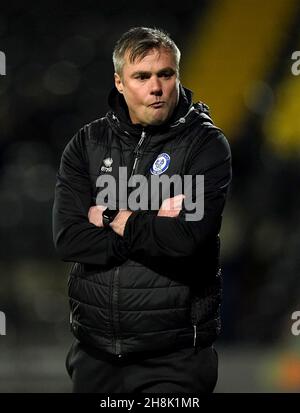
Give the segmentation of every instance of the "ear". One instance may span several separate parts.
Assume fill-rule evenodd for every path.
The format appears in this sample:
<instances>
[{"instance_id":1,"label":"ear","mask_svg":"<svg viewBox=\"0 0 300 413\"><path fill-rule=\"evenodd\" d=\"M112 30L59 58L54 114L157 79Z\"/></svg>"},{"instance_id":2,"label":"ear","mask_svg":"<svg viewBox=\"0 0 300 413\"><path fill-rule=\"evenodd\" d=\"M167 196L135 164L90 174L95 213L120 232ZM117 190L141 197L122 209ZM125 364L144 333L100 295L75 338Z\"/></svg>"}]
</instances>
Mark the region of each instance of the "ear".
<instances>
[{"instance_id":1,"label":"ear","mask_svg":"<svg viewBox=\"0 0 300 413\"><path fill-rule=\"evenodd\" d=\"M116 73L114 73L115 85L117 89L120 92L118 93L123 93L123 84L120 76Z\"/></svg>"}]
</instances>

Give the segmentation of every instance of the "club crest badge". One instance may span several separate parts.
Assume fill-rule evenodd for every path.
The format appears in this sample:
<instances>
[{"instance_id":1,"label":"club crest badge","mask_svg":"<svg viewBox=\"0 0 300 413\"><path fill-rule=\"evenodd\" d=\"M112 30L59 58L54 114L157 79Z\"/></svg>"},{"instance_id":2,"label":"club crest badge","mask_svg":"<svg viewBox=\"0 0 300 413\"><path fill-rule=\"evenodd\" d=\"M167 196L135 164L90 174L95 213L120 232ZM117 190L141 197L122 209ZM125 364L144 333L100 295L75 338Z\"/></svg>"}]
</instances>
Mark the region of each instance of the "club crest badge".
<instances>
[{"instance_id":1,"label":"club crest badge","mask_svg":"<svg viewBox=\"0 0 300 413\"><path fill-rule=\"evenodd\" d=\"M159 175L163 173L168 169L170 162L170 157L167 153L163 153L159 155L158 156L151 167L150 171L152 175Z\"/></svg>"}]
</instances>

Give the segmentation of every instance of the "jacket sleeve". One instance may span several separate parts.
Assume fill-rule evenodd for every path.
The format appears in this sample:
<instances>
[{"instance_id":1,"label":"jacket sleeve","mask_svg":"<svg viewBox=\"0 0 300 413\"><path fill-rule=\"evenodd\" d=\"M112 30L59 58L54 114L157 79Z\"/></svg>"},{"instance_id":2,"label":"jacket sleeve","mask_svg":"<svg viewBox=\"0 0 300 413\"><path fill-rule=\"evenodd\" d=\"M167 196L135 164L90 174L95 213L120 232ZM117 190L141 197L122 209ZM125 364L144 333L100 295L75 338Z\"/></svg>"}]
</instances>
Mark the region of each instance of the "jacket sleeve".
<instances>
[{"instance_id":1,"label":"jacket sleeve","mask_svg":"<svg viewBox=\"0 0 300 413\"><path fill-rule=\"evenodd\" d=\"M57 180L55 190L55 196L53 208L53 236L54 244L58 254L63 261L67 261L107 266L117 264L127 259L127 250L124 240L109 228L100 228L88 222L88 211L92 203L92 197L91 184L88 169L88 164L83 129L75 135L67 145L62 155L60 166L57 175Z\"/></svg>"},{"instance_id":2,"label":"jacket sleeve","mask_svg":"<svg viewBox=\"0 0 300 413\"><path fill-rule=\"evenodd\" d=\"M231 179L231 154L229 145L225 137L220 131L216 129L209 133L204 143L194 150L186 173L193 176L193 194L195 194L195 175L204 175L204 213L202 219L195 221L189 221L185 219L187 211L183 210L177 218L159 217L146 211L137 211L130 216L125 226L124 237L129 246L131 253L144 254L151 257L163 256L172 257L182 257L191 255L207 241L218 234L221 228L222 214L228 189Z\"/></svg>"}]
</instances>

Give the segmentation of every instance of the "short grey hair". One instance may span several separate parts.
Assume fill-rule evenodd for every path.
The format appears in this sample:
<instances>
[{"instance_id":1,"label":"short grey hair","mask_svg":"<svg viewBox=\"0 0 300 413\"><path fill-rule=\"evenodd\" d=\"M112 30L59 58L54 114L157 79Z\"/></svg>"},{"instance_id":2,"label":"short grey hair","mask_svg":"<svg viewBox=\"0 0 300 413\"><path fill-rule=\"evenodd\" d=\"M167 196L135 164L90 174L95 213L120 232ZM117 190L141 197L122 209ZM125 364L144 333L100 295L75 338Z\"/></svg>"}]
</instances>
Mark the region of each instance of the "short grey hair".
<instances>
[{"instance_id":1,"label":"short grey hair","mask_svg":"<svg viewBox=\"0 0 300 413\"><path fill-rule=\"evenodd\" d=\"M123 34L116 44L113 51L113 59L114 69L117 74L121 76L125 60L125 56L126 52L129 52L129 61L132 63L145 57L151 49L165 49L170 51L173 55L175 60L177 77L179 74L179 67L181 52L173 40L172 40L167 32L161 29L144 27L134 27Z\"/></svg>"}]
</instances>

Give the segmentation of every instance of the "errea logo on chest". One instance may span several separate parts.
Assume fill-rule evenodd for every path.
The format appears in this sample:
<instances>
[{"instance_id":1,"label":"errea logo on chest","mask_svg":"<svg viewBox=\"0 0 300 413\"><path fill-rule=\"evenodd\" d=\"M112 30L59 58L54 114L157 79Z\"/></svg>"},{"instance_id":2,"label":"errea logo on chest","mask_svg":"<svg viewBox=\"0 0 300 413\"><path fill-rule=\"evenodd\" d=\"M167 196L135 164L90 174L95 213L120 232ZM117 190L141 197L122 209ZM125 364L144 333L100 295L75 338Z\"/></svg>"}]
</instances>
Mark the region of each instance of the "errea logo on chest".
<instances>
[{"instance_id":1,"label":"errea logo on chest","mask_svg":"<svg viewBox=\"0 0 300 413\"><path fill-rule=\"evenodd\" d=\"M105 158L103 161L104 165L101 168L101 172L108 173L108 172L112 172L112 166L111 166L113 162L113 159L111 158Z\"/></svg>"}]
</instances>

